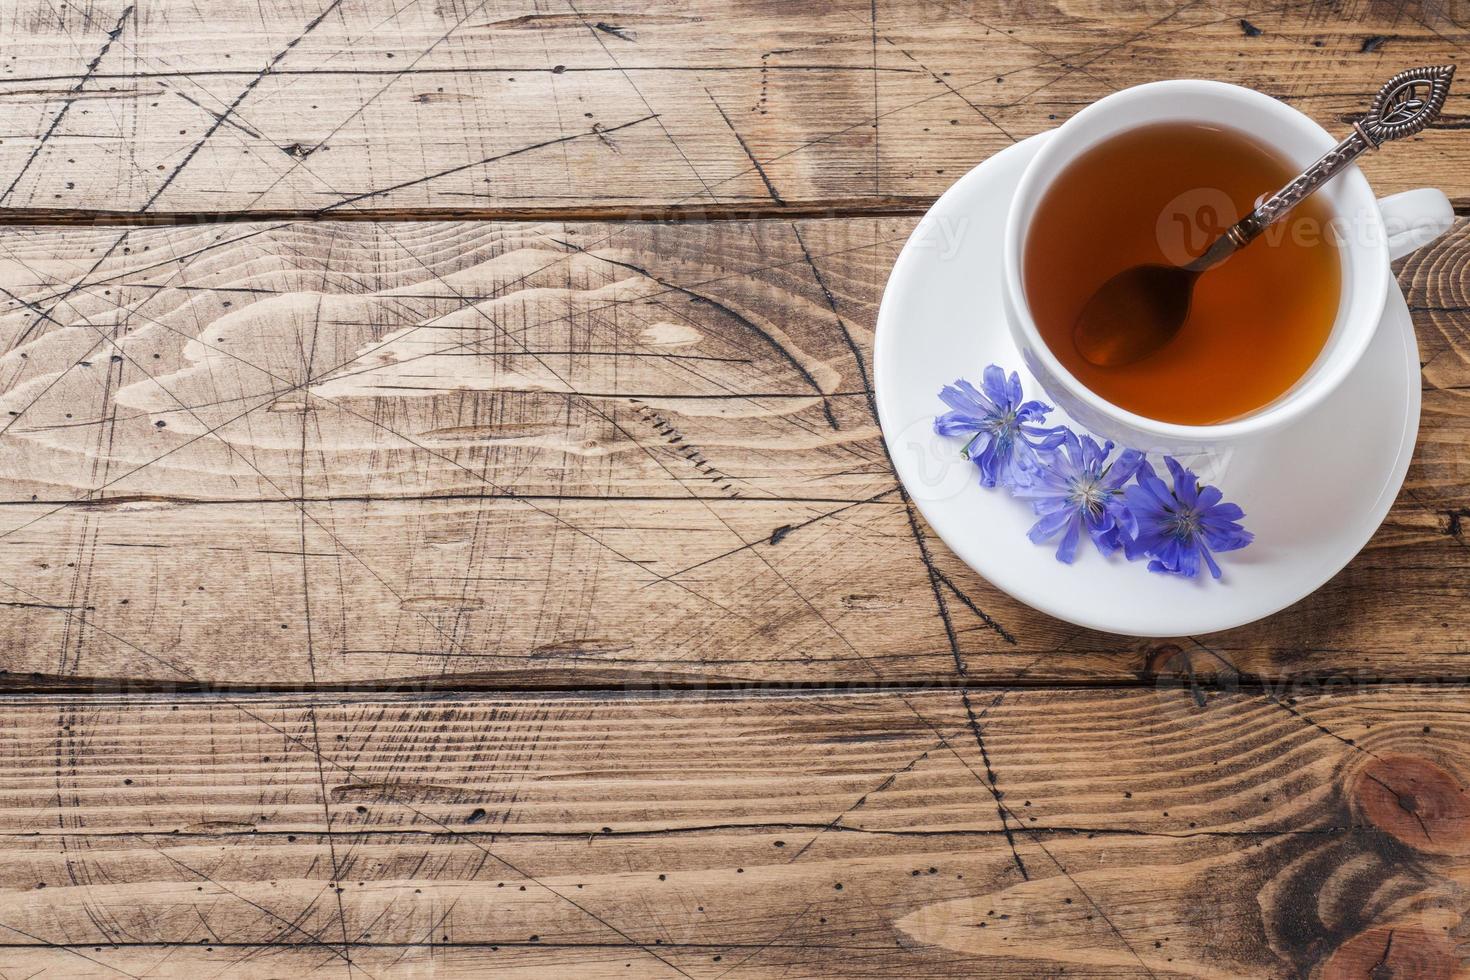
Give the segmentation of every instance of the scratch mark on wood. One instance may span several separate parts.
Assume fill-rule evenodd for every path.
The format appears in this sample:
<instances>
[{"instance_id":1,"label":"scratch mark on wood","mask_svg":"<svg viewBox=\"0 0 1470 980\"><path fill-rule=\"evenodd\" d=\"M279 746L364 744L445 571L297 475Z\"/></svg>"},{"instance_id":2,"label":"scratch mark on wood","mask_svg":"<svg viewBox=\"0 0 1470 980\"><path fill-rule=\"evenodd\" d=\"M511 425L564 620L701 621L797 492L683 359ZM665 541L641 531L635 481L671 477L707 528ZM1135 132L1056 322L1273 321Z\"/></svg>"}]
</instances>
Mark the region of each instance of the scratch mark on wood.
<instances>
[{"instance_id":1,"label":"scratch mark on wood","mask_svg":"<svg viewBox=\"0 0 1470 980\"><path fill-rule=\"evenodd\" d=\"M651 114L611 127L596 126L586 131L537 142L468 163L458 165L433 173L408 179L385 187L350 195L320 209L319 214L329 214L340 208L351 205L358 201L415 186L450 175L527 153L550 146L562 144L592 136L608 143L607 135L657 118L657 114Z\"/></svg>"},{"instance_id":2,"label":"scratch mark on wood","mask_svg":"<svg viewBox=\"0 0 1470 980\"><path fill-rule=\"evenodd\" d=\"M592 131L604 145L608 147L614 154L621 155L621 148L612 140L606 135L606 130L600 122L595 122L592 127Z\"/></svg>"},{"instance_id":3,"label":"scratch mark on wood","mask_svg":"<svg viewBox=\"0 0 1470 980\"><path fill-rule=\"evenodd\" d=\"M983 120L1013 143L1019 143L1018 138L999 124L991 114L964 94L960 89L951 84L947 78L931 69L907 50L897 45L888 36L882 36L883 40L917 65L919 69L928 73L933 80L955 96Z\"/></svg>"},{"instance_id":4,"label":"scratch mark on wood","mask_svg":"<svg viewBox=\"0 0 1470 980\"><path fill-rule=\"evenodd\" d=\"M113 28L108 32L106 41L86 68L81 78L77 81L20 169L0 196L0 204L12 193L67 115L83 89L96 72L98 65L121 34L127 21L134 13L134 6L130 4L120 14Z\"/></svg>"},{"instance_id":5,"label":"scratch mark on wood","mask_svg":"<svg viewBox=\"0 0 1470 980\"><path fill-rule=\"evenodd\" d=\"M734 136L748 159L757 172L773 202L779 207L784 207L785 203L776 190L771 180L743 137L734 126L728 115L706 86L705 91L727 127Z\"/></svg>"},{"instance_id":6,"label":"scratch mark on wood","mask_svg":"<svg viewBox=\"0 0 1470 980\"><path fill-rule=\"evenodd\" d=\"M842 507L788 527L787 533L805 528L859 506L874 503L896 492L902 492L900 487L892 487L866 499L853 502ZM664 581L674 579L686 573L755 547L760 544L775 543L763 538L752 542L746 543L722 553L657 578L651 585Z\"/></svg>"},{"instance_id":7,"label":"scratch mark on wood","mask_svg":"<svg viewBox=\"0 0 1470 980\"><path fill-rule=\"evenodd\" d=\"M593 26L596 30L613 36L625 41L634 42L635 38L629 34L626 30L618 26L602 21L598 21Z\"/></svg>"},{"instance_id":8,"label":"scratch mark on wood","mask_svg":"<svg viewBox=\"0 0 1470 980\"><path fill-rule=\"evenodd\" d=\"M183 158L165 177L159 185L137 210L141 212L148 211L215 133L281 60L285 58L296 45L319 26L328 16L340 6L343 0L331 0L328 4L290 41L273 56L250 80L186 153Z\"/></svg>"},{"instance_id":9,"label":"scratch mark on wood","mask_svg":"<svg viewBox=\"0 0 1470 980\"><path fill-rule=\"evenodd\" d=\"M144 978L116 967L86 954L68 944L51 941L19 928L5 923L0 923L0 929L12 932L37 944L43 948L54 949L69 953L109 971L134 980L144 980Z\"/></svg>"},{"instance_id":10,"label":"scratch mark on wood","mask_svg":"<svg viewBox=\"0 0 1470 980\"><path fill-rule=\"evenodd\" d=\"M691 173L699 182L705 194L713 201L719 201L711 187L689 158L682 147L669 130L631 75L621 64L601 36L608 32L605 24L600 23L596 25L589 23L572 0L566 0L568 6L581 21L616 68L663 133L674 150ZM633 40L627 37L623 37L627 41Z\"/></svg>"},{"instance_id":11,"label":"scratch mark on wood","mask_svg":"<svg viewBox=\"0 0 1470 980\"><path fill-rule=\"evenodd\" d=\"M936 568L935 573L946 587L989 628L995 632L1011 645L1017 645L1017 639L999 623L981 609L945 575Z\"/></svg>"},{"instance_id":12,"label":"scratch mark on wood","mask_svg":"<svg viewBox=\"0 0 1470 980\"><path fill-rule=\"evenodd\" d=\"M851 804L835 816L823 826L794 853L787 863L793 863L806 853L823 834L838 829L844 817L863 807L870 797L883 792L893 786L899 776L911 771L934 751L941 747L943 742L931 746L906 763L890 773L878 784L860 796Z\"/></svg>"},{"instance_id":13,"label":"scratch mark on wood","mask_svg":"<svg viewBox=\"0 0 1470 980\"><path fill-rule=\"evenodd\" d=\"M222 122L255 139L264 139L259 133L242 123L223 114L210 109L186 94L176 89L172 89L173 94L188 103L194 106L218 122Z\"/></svg>"},{"instance_id":14,"label":"scratch mark on wood","mask_svg":"<svg viewBox=\"0 0 1470 980\"><path fill-rule=\"evenodd\" d=\"M967 724L980 752L986 780L986 787L994 799L999 819L1015 865L1024 880L1030 881L1029 872L1016 847L1015 838L1010 826L1011 812L1003 803L1004 793L998 786L998 776L992 765L981 727L975 713L967 690L961 690L961 701L966 713ZM1003 692L995 698L992 708L1005 697ZM961 664L957 655L956 663Z\"/></svg>"},{"instance_id":15,"label":"scratch mark on wood","mask_svg":"<svg viewBox=\"0 0 1470 980\"><path fill-rule=\"evenodd\" d=\"M1263 693L1269 702L1294 717L1303 724L1311 727L1359 752L1375 758L1379 758L1374 752L1360 745L1353 739L1345 737L1322 724L1294 706L1290 698L1284 699L1273 692L1263 689ZM1189 639L1203 650L1228 664L1228 659L1223 657L1196 637L1190 635Z\"/></svg>"},{"instance_id":16,"label":"scratch mark on wood","mask_svg":"<svg viewBox=\"0 0 1470 980\"><path fill-rule=\"evenodd\" d=\"M667 291L678 293L715 309L754 334L763 341L785 361L795 369L821 399L825 417L833 431L840 428L832 411L828 393L824 391L808 369L767 331L742 314L727 305L700 293L656 276L644 268L632 263L611 259L569 241L558 239L550 239L565 248L589 256L602 262L634 272L654 282Z\"/></svg>"},{"instance_id":17,"label":"scratch mark on wood","mask_svg":"<svg viewBox=\"0 0 1470 980\"><path fill-rule=\"evenodd\" d=\"M345 948L340 950L333 944L326 941L320 936L307 930L299 924L299 920L288 920L271 909L234 890L214 879L208 874L193 867L161 849L153 848L155 853L190 875L207 883L283 925L287 931L301 935L313 946L320 948L338 958L345 959L347 955Z\"/></svg>"},{"instance_id":18,"label":"scratch mark on wood","mask_svg":"<svg viewBox=\"0 0 1470 980\"><path fill-rule=\"evenodd\" d=\"M682 433L659 413L653 410L636 398L629 398L640 418L662 436L704 476L723 488L728 488L731 478L709 463L701 451L694 445L687 443ZM732 499L743 499L739 491L727 489L728 496Z\"/></svg>"}]
</instances>

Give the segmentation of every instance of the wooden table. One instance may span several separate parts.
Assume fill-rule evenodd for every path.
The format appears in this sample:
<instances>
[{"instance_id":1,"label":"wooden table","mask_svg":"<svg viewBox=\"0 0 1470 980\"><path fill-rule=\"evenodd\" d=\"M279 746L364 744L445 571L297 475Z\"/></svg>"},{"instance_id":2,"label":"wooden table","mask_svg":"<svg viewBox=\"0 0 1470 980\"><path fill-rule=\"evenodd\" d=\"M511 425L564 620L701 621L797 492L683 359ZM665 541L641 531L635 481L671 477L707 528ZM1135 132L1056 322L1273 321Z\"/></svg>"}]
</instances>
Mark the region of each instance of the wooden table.
<instances>
[{"instance_id":1,"label":"wooden table","mask_svg":"<svg viewBox=\"0 0 1470 980\"><path fill-rule=\"evenodd\" d=\"M1027 610L973 575L933 536L895 481L872 410L871 347L876 306L896 252L932 198L977 161L1115 89L1153 78L1208 76L1258 87L1339 130L1393 70L1470 53L1470 10L1462 4L1017 3L995 0L617 3L491 0L15 1L0 8L0 481L0 684L0 977L353 977L858 975L1461 976L1470 933L1470 401L1470 223L1396 268L1413 310L1424 366L1424 415L1409 481L1369 548L1313 597L1251 628L1157 643L1086 632ZM1470 85L1413 147L1362 163L1383 194L1432 182L1470 210Z\"/></svg>"}]
</instances>

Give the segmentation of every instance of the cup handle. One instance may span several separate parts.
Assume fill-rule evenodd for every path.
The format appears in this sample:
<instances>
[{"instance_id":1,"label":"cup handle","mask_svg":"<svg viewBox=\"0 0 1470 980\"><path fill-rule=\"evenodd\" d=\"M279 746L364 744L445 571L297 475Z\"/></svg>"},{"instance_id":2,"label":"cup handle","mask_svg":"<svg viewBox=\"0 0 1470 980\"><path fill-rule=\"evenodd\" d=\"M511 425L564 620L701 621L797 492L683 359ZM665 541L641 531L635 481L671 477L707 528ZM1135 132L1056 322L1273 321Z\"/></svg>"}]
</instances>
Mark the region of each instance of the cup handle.
<instances>
[{"instance_id":1,"label":"cup handle","mask_svg":"<svg viewBox=\"0 0 1470 980\"><path fill-rule=\"evenodd\" d=\"M1419 188L1381 198L1377 201L1387 233L1387 243L1391 259L1397 259L1433 241L1450 228L1454 220L1453 208L1445 193L1435 188Z\"/></svg>"}]
</instances>

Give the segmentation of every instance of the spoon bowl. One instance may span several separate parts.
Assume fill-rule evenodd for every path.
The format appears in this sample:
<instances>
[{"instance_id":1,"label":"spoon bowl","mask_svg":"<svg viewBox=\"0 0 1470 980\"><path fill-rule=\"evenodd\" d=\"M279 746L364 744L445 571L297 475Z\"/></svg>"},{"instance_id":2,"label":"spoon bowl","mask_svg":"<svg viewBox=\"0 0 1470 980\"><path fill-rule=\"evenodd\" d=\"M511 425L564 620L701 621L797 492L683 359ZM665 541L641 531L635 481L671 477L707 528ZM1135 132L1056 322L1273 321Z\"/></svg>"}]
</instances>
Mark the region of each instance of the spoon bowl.
<instances>
[{"instance_id":1,"label":"spoon bowl","mask_svg":"<svg viewBox=\"0 0 1470 980\"><path fill-rule=\"evenodd\" d=\"M1180 267L1152 264L1128 268L1110 278L1090 299L1076 321L1072 339L1082 357L1099 368L1121 367L1146 358L1172 340L1187 320L1191 304L1194 282L1200 273Z\"/></svg>"}]
</instances>

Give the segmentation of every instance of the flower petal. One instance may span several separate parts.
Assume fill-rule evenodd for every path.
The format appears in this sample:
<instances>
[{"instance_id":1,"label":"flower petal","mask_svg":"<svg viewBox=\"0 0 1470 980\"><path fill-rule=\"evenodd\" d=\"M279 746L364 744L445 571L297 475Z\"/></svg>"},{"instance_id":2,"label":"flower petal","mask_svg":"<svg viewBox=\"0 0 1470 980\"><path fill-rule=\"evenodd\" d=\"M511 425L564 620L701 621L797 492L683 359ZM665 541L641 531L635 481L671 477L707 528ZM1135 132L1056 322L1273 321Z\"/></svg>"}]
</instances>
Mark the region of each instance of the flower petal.
<instances>
[{"instance_id":1,"label":"flower petal","mask_svg":"<svg viewBox=\"0 0 1470 980\"><path fill-rule=\"evenodd\" d=\"M989 452L994 441L994 435L990 430L983 428L976 430L976 438L968 445L964 451L973 461L982 458Z\"/></svg>"},{"instance_id":2,"label":"flower petal","mask_svg":"<svg viewBox=\"0 0 1470 980\"><path fill-rule=\"evenodd\" d=\"M1049 429L1041 429L1035 426L1021 425L1018 430L1023 434L1030 445L1039 451L1052 452L1059 448L1070 433L1065 427L1057 427Z\"/></svg>"},{"instance_id":3,"label":"flower petal","mask_svg":"<svg viewBox=\"0 0 1470 980\"><path fill-rule=\"evenodd\" d=\"M1209 510L1217 505L1224 496L1217 487L1207 485L1200 488L1195 506L1197 510L1202 513Z\"/></svg>"},{"instance_id":4,"label":"flower petal","mask_svg":"<svg viewBox=\"0 0 1470 980\"><path fill-rule=\"evenodd\" d=\"M1155 478L1148 480L1140 473L1137 483L1124 489L1123 494L1124 500L1140 521L1161 521L1177 504L1162 483Z\"/></svg>"},{"instance_id":5,"label":"flower petal","mask_svg":"<svg viewBox=\"0 0 1470 980\"><path fill-rule=\"evenodd\" d=\"M1197 500L1198 494L1199 481L1193 472L1188 470L1173 457L1166 456L1165 461L1173 476L1173 491L1175 496L1179 501L1187 506L1194 506Z\"/></svg>"},{"instance_id":6,"label":"flower petal","mask_svg":"<svg viewBox=\"0 0 1470 980\"><path fill-rule=\"evenodd\" d=\"M1076 504L1066 496L1050 496L1033 500L1033 510L1035 514L1040 515L1054 514L1060 511L1074 511L1078 509ZM1018 497L1023 496L1017 492Z\"/></svg>"},{"instance_id":7,"label":"flower petal","mask_svg":"<svg viewBox=\"0 0 1470 980\"><path fill-rule=\"evenodd\" d=\"M1042 502L1053 501L1060 501L1065 504L1069 495L1065 489L1058 488L1046 482L1050 475L1044 473L1039 475L1034 475L1029 483L1011 488L1011 495L1018 499L1032 501L1039 507Z\"/></svg>"},{"instance_id":8,"label":"flower petal","mask_svg":"<svg viewBox=\"0 0 1470 980\"><path fill-rule=\"evenodd\" d=\"M1176 536L1166 535L1158 540L1156 544L1148 550L1148 554L1166 569L1177 574L1185 574L1182 570L1185 560L1185 546Z\"/></svg>"},{"instance_id":9,"label":"flower petal","mask_svg":"<svg viewBox=\"0 0 1470 980\"><path fill-rule=\"evenodd\" d=\"M981 421L966 413L954 410L935 417L933 426L936 433L941 436L969 435L979 430L981 426Z\"/></svg>"},{"instance_id":10,"label":"flower petal","mask_svg":"<svg viewBox=\"0 0 1470 980\"><path fill-rule=\"evenodd\" d=\"M1131 510L1119 495L1114 497L1105 505L1105 509L1121 532L1130 537L1138 535L1138 523Z\"/></svg>"},{"instance_id":11,"label":"flower petal","mask_svg":"<svg viewBox=\"0 0 1470 980\"><path fill-rule=\"evenodd\" d=\"M1004 373L1000 367L994 364L989 364L982 373L981 389L997 411L997 414L1003 414L1006 409L1013 407L1007 391L1006 380Z\"/></svg>"},{"instance_id":12,"label":"flower petal","mask_svg":"<svg viewBox=\"0 0 1470 980\"><path fill-rule=\"evenodd\" d=\"M1080 514L1074 514L1073 518L1069 524L1056 552L1056 557L1059 561L1069 564L1075 560L1078 545L1080 541L1081 531L1081 521Z\"/></svg>"},{"instance_id":13,"label":"flower petal","mask_svg":"<svg viewBox=\"0 0 1470 980\"><path fill-rule=\"evenodd\" d=\"M1020 404L1016 410L1017 418L1025 423L1042 423L1047 415L1053 410L1053 406L1038 400L1030 400Z\"/></svg>"},{"instance_id":14,"label":"flower petal","mask_svg":"<svg viewBox=\"0 0 1470 980\"><path fill-rule=\"evenodd\" d=\"M1018 372L1012 371L1007 380L1006 393L1009 404L1019 406L1023 399L1023 393Z\"/></svg>"},{"instance_id":15,"label":"flower petal","mask_svg":"<svg viewBox=\"0 0 1470 980\"><path fill-rule=\"evenodd\" d=\"M940 400L957 412L972 416L978 421L995 413L995 406L967 380L959 379L952 386L948 385L941 388L939 395Z\"/></svg>"},{"instance_id":16,"label":"flower petal","mask_svg":"<svg viewBox=\"0 0 1470 980\"><path fill-rule=\"evenodd\" d=\"M1207 513L1201 515L1203 519L1212 520L1237 521L1244 517L1244 513L1238 505L1231 503L1222 503L1207 509Z\"/></svg>"},{"instance_id":17,"label":"flower petal","mask_svg":"<svg viewBox=\"0 0 1470 980\"><path fill-rule=\"evenodd\" d=\"M1130 560L1136 560L1143 557L1149 557L1158 553L1166 545L1166 537L1159 532L1156 525L1149 525L1139 524L1135 534L1130 537L1124 539L1123 544L1126 557Z\"/></svg>"},{"instance_id":18,"label":"flower petal","mask_svg":"<svg viewBox=\"0 0 1470 980\"><path fill-rule=\"evenodd\" d=\"M1177 573L1189 578L1195 578L1199 570L1199 559L1200 547L1195 540L1179 543L1175 566Z\"/></svg>"},{"instance_id":19,"label":"flower petal","mask_svg":"<svg viewBox=\"0 0 1470 980\"><path fill-rule=\"evenodd\" d=\"M1215 551L1223 552L1237 550L1245 547L1253 541L1253 534L1236 524L1229 523L1218 526L1208 524L1202 525L1201 534L1205 544Z\"/></svg>"},{"instance_id":20,"label":"flower petal","mask_svg":"<svg viewBox=\"0 0 1470 980\"><path fill-rule=\"evenodd\" d=\"M1110 439L1100 446L1091 435L1083 435L1078 438L1077 444L1079 463L1085 469L1095 472L1099 471L1103 462L1112 452L1113 444Z\"/></svg>"},{"instance_id":21,"label":"flower petal","mask_svg":"<svg viewBox=\"0 0 1470 980\"><path fill-rule=\"evenodd\" d=\"M1176 506L1175 498L1163 480L1159 478L1149 463L1145 459L1135 473L1136 488L1144 492L1137 497L1137 504L1132 494L1133 488L1129 488L1127 494L1130 506L1144 506L1146 501L1151 498L1156 508L1171 510Z\"/></svg>"},{"instance_id":22,"label":"flower petal","mask_svg":"<svg viewBox=\"0 0 1470 980\"><path fill-rule=\"evenodd\" d=\"M1145 460L1144 454L1136 450L1126 449L1106 469L1106 476L1103 484L1107 489L1115 490L1121 487L1131 479L1143 464Z\"/></svg>"},{"instance_id":23,"label":"flower petal","mask_svg":"<svg viewBox=\"0 0 1470 980\"><path fill-rule=\"evenodd\" d=\"M1076 512L1066 509L1044 516L1034 524L1027 534L1033 543L1039 544L1056 535L1068 522Z\"/></svg>"},{"instance_id":24,"label":"flower petal","mask_svg":"<svg viewBox=\"0 0 1470 980\"><path fill-rule=\"evenodd\" d=\"M1123 546L1123 540L1119 528L1110 523L1106 528L1097 527L1089 529L1089 534L1095 545L1102 554L1106 556L1113 554Z\"/></svg>"}]
</instances>

